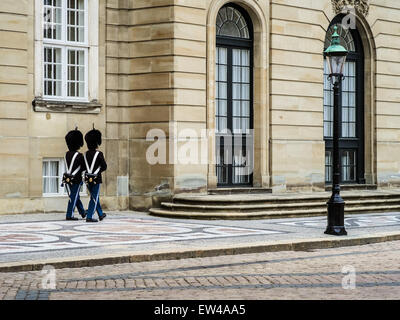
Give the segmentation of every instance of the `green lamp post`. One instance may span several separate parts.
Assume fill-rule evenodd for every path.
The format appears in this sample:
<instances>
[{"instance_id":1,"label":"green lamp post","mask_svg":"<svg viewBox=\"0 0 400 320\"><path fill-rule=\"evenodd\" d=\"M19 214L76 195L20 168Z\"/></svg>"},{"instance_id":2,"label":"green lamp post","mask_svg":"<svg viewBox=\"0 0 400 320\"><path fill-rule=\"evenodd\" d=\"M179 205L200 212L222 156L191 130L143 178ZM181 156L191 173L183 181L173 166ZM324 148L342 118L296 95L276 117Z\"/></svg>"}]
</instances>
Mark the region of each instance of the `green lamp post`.
<instances>
[{"instance_id":1,"label":"green lamp post","mask_svg":"<svg viewBox=\"0 0 400 320\"><path fill-rule=\"evenodd\" d=\"M340 99L341 95L340 94L341 82L343 78L343 72L348 51L344 47L340 45L340 40L337 31L337 26L335 26L331 44L325 51L325 55L328 63L329 71L329 76L334 88L334 94L333 145L333 167L332 190L332 194L330 199L327 203L328 209L328 223L325 234L336 235L347 235L344 224L344 208L345 204L340 195L340 160L339 147L340 127L339 123Z\"/></svg>"}]
</instances>

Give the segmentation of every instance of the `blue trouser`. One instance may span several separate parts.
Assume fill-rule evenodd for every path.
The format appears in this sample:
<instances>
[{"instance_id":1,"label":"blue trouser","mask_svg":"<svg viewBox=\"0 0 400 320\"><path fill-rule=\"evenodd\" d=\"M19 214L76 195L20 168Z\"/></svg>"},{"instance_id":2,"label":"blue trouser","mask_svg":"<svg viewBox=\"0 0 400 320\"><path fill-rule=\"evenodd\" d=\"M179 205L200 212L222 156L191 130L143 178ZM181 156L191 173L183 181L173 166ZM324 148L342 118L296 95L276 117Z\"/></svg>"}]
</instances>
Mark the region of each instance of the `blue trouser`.
<instances>
[{"instance_id":1,"label":"blue trouser","mask_svg":"<svg viewBox=\"0 0 400 320\"><path fill-rule=\"evenodd\" d=\"M68 218L74 217L73 216L75 208L76 206L79 212L82 217L85 213L85 210L81 200L80 201L80 197L79 192L82 185L82 183L78 184L73 184L72 186L68 185L65 187L69 189L69 199L66 216Z\"/></svg>"},{"instance_id":2,"label":"blue trouser","mask_svg":"<svg viewBox=\"0 0 400 320\"><path fill-rule=\"evenodd\" d=\"M87 214L87 219L92 219L94 212L97 211L99 217L103 216L103 212L99 201L100 185L101 184L95 184L93 185L88 185L88 189L90 193L90 200L88 209Z\"/></svg>"}]
</instances>

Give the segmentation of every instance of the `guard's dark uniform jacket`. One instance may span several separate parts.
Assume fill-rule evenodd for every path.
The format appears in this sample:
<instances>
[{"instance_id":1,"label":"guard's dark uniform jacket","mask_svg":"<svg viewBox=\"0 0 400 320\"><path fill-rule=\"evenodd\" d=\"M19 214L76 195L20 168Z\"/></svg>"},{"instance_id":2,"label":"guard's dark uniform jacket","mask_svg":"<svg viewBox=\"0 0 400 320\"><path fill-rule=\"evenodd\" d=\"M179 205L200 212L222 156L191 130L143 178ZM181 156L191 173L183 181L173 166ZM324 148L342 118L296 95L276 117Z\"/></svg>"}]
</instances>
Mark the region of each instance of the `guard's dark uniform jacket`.
<instances>
[{"instance_id":1,"label":"guard's dark uniform jacket","mask_svg":"<svg viewBox=\"0 0 400 320\"><path fill-rule=\"evenodd\" d=\"M102 177L101 172L105 171L107 169L107 165L103 154L101 151L95 149L91 149L86 152L86 158L89 168L92 164L92 162L96 152L99 152L98 157L97 155L96 161L93 167L93 174L100 166L100 170L98 174L98 183L102 183ZM83 167L86 172L86 168L84 160L82 155L82 160L84 163Z\"/></svg>"},{"instance_id":2,"label":"guard's dark uniform jacket","mask_svg":"<svg viewBox=\"0 0 400 320\"><path fill-rule=\"evenodd\" d=\"M82 172L86 170L84 158L82 154L78 152L78 154L74 162L73 169L69 172L72 174L80 165L80 170L76 173L74 181L75 184L80 184L82 181ZM77 151L68 151L65 156L66 164L69 169L73 157Z\"/></svg>"}]
</instances>

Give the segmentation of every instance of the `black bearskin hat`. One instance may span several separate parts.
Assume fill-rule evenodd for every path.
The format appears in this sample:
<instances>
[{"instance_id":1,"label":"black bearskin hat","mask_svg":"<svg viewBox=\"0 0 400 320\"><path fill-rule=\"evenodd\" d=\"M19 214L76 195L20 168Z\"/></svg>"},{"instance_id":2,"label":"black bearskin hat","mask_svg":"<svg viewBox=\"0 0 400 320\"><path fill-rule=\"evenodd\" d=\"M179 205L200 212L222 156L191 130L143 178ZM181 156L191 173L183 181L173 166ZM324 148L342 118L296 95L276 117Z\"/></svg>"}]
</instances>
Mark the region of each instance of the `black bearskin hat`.
<instances>
[{"instance_id":1,"label":"black bearskin hat","mask_svg":"<svg viewBox=\"0 0 400 320\"><path fill-rule=\"evenodd\" d=\"M102 135L100 131L96 129L93 128L93 129L86 133L85 138L86 144L87 142L88 149L95 149L102 144Z\"/></svg>"},{"instance_id":2,"label":"black bearskin hat","mask_svg":"<svg viewBox=\"0 0 400 320\"><path fill-rule=\"evenodd\" d=\"M81 148L84 144L83 138L83 134L76 128L76 129L69 132L67 134L65 137L65 140L69 150L71 151L75 151Z\"/></svg>"}]
</instances>

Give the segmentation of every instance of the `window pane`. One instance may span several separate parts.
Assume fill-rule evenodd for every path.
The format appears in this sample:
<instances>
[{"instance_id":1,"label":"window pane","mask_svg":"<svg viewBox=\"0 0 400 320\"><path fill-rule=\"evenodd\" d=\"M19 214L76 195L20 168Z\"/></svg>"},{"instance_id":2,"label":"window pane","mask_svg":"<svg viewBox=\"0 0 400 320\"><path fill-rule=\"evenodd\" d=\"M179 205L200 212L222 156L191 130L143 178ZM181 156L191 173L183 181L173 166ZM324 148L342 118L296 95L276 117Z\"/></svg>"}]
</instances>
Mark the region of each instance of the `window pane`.
<instances>
[{"instance_id":1,"label":"window pane","mask_svg":"<svg viewBox=\"0 0 400 320\"><path fill-rule=\"evenodd\" d=\"M219 69L217 73L218 75L218 79L216 80L221 81L227 81L227 67L224 65L219 65L218 69Z\"/></svg>"},{"instance_id":2,"label":"window pane","mask_svg":"<svg viewBox=\"0 0 400 320\"><path fill-rule=\"evenodd\" d=\"M51 161L50 164L50 173L49 175L54 177L57 176L58 176L58 167L59 163L55 161Z\"/></svg>"},{"instance_id":3,"label":"window pane","mask_svg":"<svg viewBox=\"0 0 400 320\"><path fill-rule=\"evenodd\" d=\"M232 75L232 81L235 82L240 82L241 80L241 68L239 67L235 67L234 65Z\"/></svg>"},{"instance_id":4,"label":"window pane","mask_svg":"<svg viewBox=\"0 0 400 320\"><path fill-rule=\"evenodd\" d=\"M231 103L233 103L233 116L240 116L240 101L236 100L235 100Z\"/></svg>"},{"instance_id":5,"label":"window pane","mask_svg":"<svg viewBox=\"0 0 400 320\"><path fill-rule=\"evenodd\" d=\"M61 33L62 27L61 29L62 21L62 9L61 0L57 0L49 1L44 0L43 5L44 3L43 10L43 22L44 38L46 39L61 40Z\"/></svg>"},{"instance_id":6,"label":"window pane","mask_svg":"<svg viewBox=\"0 0 400 320\"><path fill-rule=\"evenodd\" d=\"M226 99L227 97L227 84L225 83L219 83L219 95L218 97L222 99Z\"/></svg>"},{"instance_id":7,"label":"window pane","mask_svg":"<svg viewBox=\"0 0 400 320\"><path fill-rule=\"evenodd\" d=\"M349 91L355 91L355 79L354 77L350 77L349 80Z\"/></svg>"},{"instance_id":8,"label":"window pane","mask_svg":"<svg viewBox=\"0 0 400 320\"><path fill-rule=\"evenodd\" d=\"M331 153L330 151L326 151L325 156L325 181L328 182L332 181L332 158Z\"/></svg>"},{"instance_id":9,"label":"window pane","mask_svg":"<svg viewBox=\"0 0 400 320\"><path fill-rule=\"evenodd\" d=\"M232 87L232 95L233 99L240 99L241 89L241 85L239 84L233 84Z\"/></svg>"},{"instance_id":10,"label":"window pane","mask_svg":"<svg viewBox=\"0 0 400 320\"><path fill-rule=\"evenodd\" d=\"M219 115L226 116L227 114L227 101L225 100L219 100Z\"/></svg>"},{"instance_id":11,"label":"window pane","mask_svg":"<svg viewBox=\"0 0 400 320\"><path fill-rule=\"evenodd\" d=\"M245 117L247 118L242 118L242 127L243 131L247 133L247 131L250 127L249 118Z\"/></svg>"},{"instance_id":12,"label":"window pane","mask_svg":"<svg viewBox=\"0 0 400 320\"><path fill-rule=\"evenodd\" d=\"M242 67L242 77L241 81L245 83L250 83L250 68L248 67Z\"/></svg>"},{"instance_id":13,"label":"window pane","mask_svg":"<svg viewBox=\"0 0 400 320\"><path fill-rule=\"evenodd\" d=\"M83 81L85 80L85 76L84 71L85 73L85 68L83 67L78 67L78 80L82 82Z\"/></svg>"},{"instance_id":14,"label":"window pane","mask_svg":"<svg viewBox=\"0 0 400 320\"><path fill-rule=\"evenodd\" d=\"M343 150L341 154L341 161L342 171L341 169L342 180L345 181L351 182L356 180L356 152L353 150Z\"/></svg>"},{"instance_id":15,"label":"window pane","mask_svg":"<svg viewBox=\"0 0 400 320\"><path fill-rule=\"evenodd\" d=\"M43 176L48 176L49 174L49 164L48 162L44 162L43 165L43 169L42 167Z\"/></svg>"},{"instance_id":16,"label":"window pane","mask_svg":"<svg viewBox=\"0 0 400 320\"><path fill-rule=\"evenodd\" d=\"M82 50L68 50L68 71L67 80L68 88L67 93L68 91L68 96L73 97L85 97L85 69L84 62L85 52Z\"/></svg>"},{"instance_id":17,"label":"window pane","mask_svg":"<svg viewBox=\"0 0 400 320\"><path fill-rule=\"evenodd\" d=\"M351 122L355 122L355 108L351 108L347 109L349 110L349 121Z\"/></svg>"},{"instance_id":18,"label":"window pane","mask_svg":"<svg viewBox=\"0 0 400 320\"><path fill-rule=\"evenodd\" d=\"M79 85L78 89L77 96L82 97L86 96L85 95L85 87L84 83L80 82Z\"/></svg>"},{"instance_id":19,"label":"window pane","mask_svg":"<svg viewBox=\"0 0 400 320\"><path fill-rule=\"evenodd\" d=\"M349 131L348 127L348 123L342 123L342 137L348 137L348 129Z\"/></svg>"},{"instance_id":20,"label":"window pane","mask_svg":"<svg viewBox=\"0 0 400 320\"><path fill-rule=\"evenodd\" d=\"M242 61L241 65L244 66L250 66L250 54L249 50L241 50L242 52Z\"/></svg>"},{"instance_id":21,"label":"window pane","mask_svg":"<svg viewBox=\"0 0 400 320\"><path fill-rule=\"evenodd\" d=\"M356 137L356 128L355 123L350 123L349 126L349 137Z\"/></svg>"},{"instance_id":22,"label":"window pane","mask_svg":"<svg viewBox=\"0 0 400 320\"><path fill-rule=\"evenodd\" d=\"M250 85L248 84L242 84L241 87L242 91L241 94L241 98L245 100L249 100L250 98Z\"/></svg>"},{"instance_id":23,"label":"window pane","mask_svg":"<svg viewBox=\"0 0 400 320\"><path fill-rule=\"evenodd\" d=\"M240 130L241 126L241 119L239 118L233 118L233 132L236 133Z\"/></svg>"},{"instance_id":24,"label":"window pane","mask_svg":"<svg viewBox=\"0 0 400 320\"><path fill-rule=\"evenodd\" d=\"M43 193L50 194L58 194L60 190L59 183L60 185L59 168L60 162L58 161L44 161L43 164Z\"/></svg>"},{"instance_id":25,"label":"window pane","mask_svg":"<svg viewBox=\"0 0 400 320\"><path fill-rule=\"evenodd\" d=\"M232 52L232 61L233 65L240 66L241 64L240 62L241 58L240 53L241 55L241 50L237 49L233 49Z\"/></svg>"},{"instance_id":26,"label":"window pane","mask_svg":"<svg viewBox=\"0 0 400 320\"><path fill-rule=\"evenodd\" d=\"M68 0L67 7L67 28L68 26L67 39L68 41L77 42L85 42L84 32L85 24L85 0Z\"/></svg>"},{"instance_id":27,"label":"window pane","mask_svg":"<svg viewBox=\"0 0 400 320\"><path fill-rule=\"evenodd\" d=\"M241 103L242 109L241 107L242 112L242 116L250 116L250 102L248 101L242 101Z\"/></svg>"},{"instance_id":28,"label":"window pane","mask_svg":"<svg viewBox=\"0 0 400 320\"><path fill-rule=\"evenodd\" d=\"M355 107L355 93L349 93L349 100L348 105L354 107Z\"/></svg>"},{"instance_id":29,"label":"window pane","mask_svg":"<svg viewBox=\"0 0 400 320\"><path fill-rule=\"evenodd\" d=\"M225 48L218 48L219 56L219 58L218 63L223 64L227 64L227 49Z\"/></svg>"},{"instance_id":30,"label":"window pane","mask_svg":"<svg viewBox=\"0 0 400 320\"><path fill-rule=\"evenodd\" d=\"M48 96L61 96L61 86L57 83L61 82L62 76L61 53L61 49L59 48L45 47L44 50L44 87L45 91L44 94Z\"/></svg>"}]
</instances>

